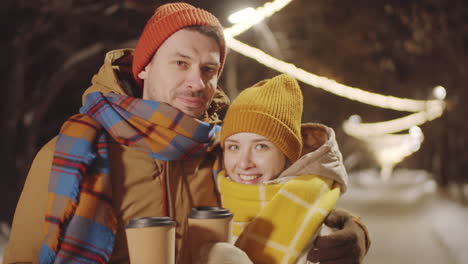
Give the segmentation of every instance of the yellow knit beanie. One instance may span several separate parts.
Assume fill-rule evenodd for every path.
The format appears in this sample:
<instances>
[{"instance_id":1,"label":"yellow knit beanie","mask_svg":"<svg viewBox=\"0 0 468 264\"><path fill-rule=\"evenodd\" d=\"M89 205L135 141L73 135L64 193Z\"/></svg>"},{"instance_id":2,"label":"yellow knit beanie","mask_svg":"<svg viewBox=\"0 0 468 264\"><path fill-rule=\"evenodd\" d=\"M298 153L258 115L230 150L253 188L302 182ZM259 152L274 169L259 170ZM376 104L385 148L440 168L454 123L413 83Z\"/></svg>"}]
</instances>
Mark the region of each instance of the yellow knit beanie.
<instances>
[{"instance_id":1,"label":"yellow knit beanie","mask_svg":"<svg viewBox=\"0 0 468 264\"><path fill-rule=\"evenodd\" d=\"M302 149L301 120L303 108L303 97L299 85L295 79L288 75L283 74L270 79L264 80L259 82L253 86L242 91L230 106L223 122L223 126L221 132L221 144L224 149L224 142L226 138L237 133L245 132L254 133L264 136L276 145L292 163L299 158Z\"/></svg>"}]
</instances>

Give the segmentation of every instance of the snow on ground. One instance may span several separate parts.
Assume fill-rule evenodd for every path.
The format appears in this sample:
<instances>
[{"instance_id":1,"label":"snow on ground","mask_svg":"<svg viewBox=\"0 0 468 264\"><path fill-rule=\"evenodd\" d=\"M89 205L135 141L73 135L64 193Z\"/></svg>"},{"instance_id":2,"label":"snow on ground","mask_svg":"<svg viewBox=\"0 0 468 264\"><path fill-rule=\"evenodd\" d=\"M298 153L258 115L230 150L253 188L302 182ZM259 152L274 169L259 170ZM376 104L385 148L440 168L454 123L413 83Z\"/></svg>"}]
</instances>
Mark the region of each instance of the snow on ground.
<instances>
[{"instance_id":1,"label":"snow on ground","mask_svg":"<svg viewBox=\"0 0 468 264\"><path fill-rule=\"evenodd\" d=\"M455 259L456 264L467 263L468 257L468 247L465 240L468 238L468 212L467 208L455 203L451 203L446 201L441 201L439 205L441 210L437 211L432 211L432 223L434 232L436 236L445 246L449 252Z\"/></svg>"},{"instance_id":2,"label":"snow on ground","mask_svg":"<svg viewBox=\"0 0 468 264\"><path fill-rule=\"evenodd\" d=\"M372 242L371 248L364 262L366 264L412 264L416 263L433 264L464 264L468 258L468 245L462 241L468 236L468 230L465 225L468 221L468 208L447 198L438 190L436 185L427 172L418 170L406 170L400 169L395 171L391 178L385 182L379 178L377 170L367 170L350 173L350 187L339 202L338 207L347 209L361 217L369 229Z\"/></svg>"}]
</instances>

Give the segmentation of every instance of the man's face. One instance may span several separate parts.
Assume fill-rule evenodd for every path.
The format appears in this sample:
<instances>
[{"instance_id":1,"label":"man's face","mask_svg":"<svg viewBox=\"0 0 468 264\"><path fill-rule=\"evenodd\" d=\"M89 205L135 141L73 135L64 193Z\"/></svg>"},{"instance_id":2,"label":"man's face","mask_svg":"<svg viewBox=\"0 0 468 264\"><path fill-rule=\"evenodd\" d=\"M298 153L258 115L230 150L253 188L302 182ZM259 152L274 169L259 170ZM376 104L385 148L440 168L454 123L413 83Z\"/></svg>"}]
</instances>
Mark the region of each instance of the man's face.
<instances>
[{"instance_id":1,"label":"man's face","mask_svg":"<svg viewBox=\"0 0 468 264\"><path fill-rule=\"evenodd\" d=\"M218 77L217 74L220 67L220 47L215 40L198 32L185 29L181 29L169 37L160 47L155 54L150 62L138 76L144 80L143 100L144 99L167 103L185 113L196 118L200 117L208 108L211 102L217 86Z\"/></svg>"}]
</instances>

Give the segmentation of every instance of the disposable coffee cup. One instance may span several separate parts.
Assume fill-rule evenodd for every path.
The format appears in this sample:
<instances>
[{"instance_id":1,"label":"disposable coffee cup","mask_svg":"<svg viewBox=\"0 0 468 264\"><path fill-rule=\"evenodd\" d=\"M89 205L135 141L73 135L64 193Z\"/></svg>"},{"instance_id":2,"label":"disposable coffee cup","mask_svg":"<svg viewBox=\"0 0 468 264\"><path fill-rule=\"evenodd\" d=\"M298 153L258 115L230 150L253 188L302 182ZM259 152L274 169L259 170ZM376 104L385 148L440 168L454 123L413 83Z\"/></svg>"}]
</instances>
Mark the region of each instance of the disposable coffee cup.
<instances>
[{"instance_id":1,"label":"disposable coffee cup","mask_svg":"<svg viewBox=\"0 0 468 264\"><path fill-rule=\"evenodd\" d=\"M195 247L207 242L231 242L232 219L233 215L229 210L225 208L205 206L200 206L192 208L188 218L189 228L189 236L191 245Z\"/></svg>"},{"instance_id":2,"label":"disposable coffee cup","mask_svg":"<svg viewBox=\"0 0 468 264\"><path fill-rule=\"evenodd\" d=\"M131 219L126 226L126 232L130 263L135 264L157 263L166 264L175 264L175 222L169 217L144 217L140 218Z\"/></svg>"}]
</instances>

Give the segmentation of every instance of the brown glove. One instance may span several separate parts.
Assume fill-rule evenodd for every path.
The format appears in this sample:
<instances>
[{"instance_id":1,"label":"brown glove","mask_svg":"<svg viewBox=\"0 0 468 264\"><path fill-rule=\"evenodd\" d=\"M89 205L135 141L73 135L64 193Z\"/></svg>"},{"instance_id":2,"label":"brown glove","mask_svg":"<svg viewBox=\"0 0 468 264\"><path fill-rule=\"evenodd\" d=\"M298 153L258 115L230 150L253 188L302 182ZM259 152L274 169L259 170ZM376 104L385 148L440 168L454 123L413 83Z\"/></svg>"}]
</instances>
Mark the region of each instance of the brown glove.
<instances>
[{"instance_id":1,"label":"brown glove","mask_svg":"<svg viewBox=\"0 0 468 264\"><path fill-rule=\"evenodd\" d=\"M339 230L329 235L317 237L313 248L309 253L308 260L312 262L319 262L322 264L359 264L366 254L370 246L370 242L366 226L361 222L359 218L342 209L334 209L325 220L325 224L328 226Z\"/></svg>"}]
</instances>

